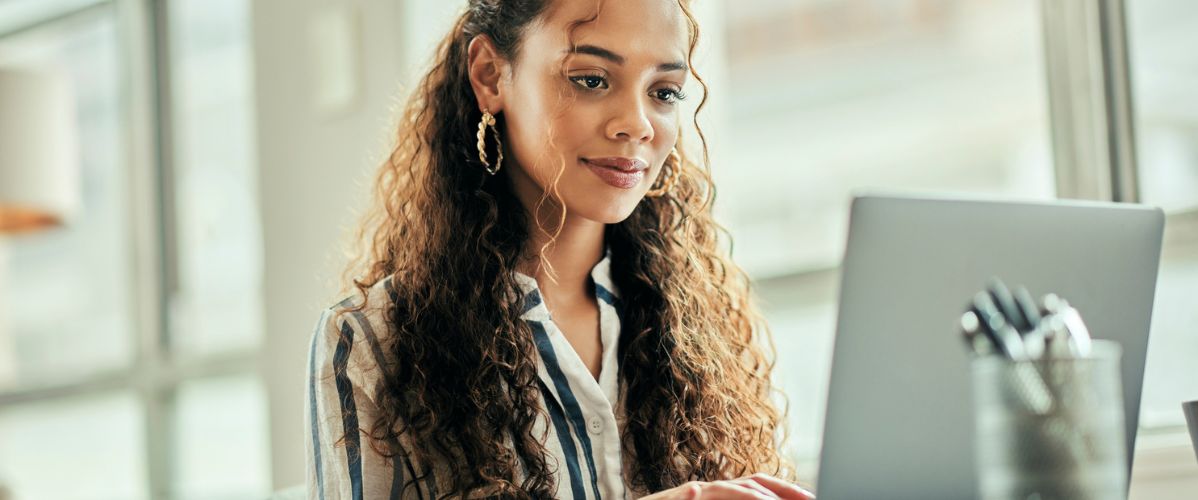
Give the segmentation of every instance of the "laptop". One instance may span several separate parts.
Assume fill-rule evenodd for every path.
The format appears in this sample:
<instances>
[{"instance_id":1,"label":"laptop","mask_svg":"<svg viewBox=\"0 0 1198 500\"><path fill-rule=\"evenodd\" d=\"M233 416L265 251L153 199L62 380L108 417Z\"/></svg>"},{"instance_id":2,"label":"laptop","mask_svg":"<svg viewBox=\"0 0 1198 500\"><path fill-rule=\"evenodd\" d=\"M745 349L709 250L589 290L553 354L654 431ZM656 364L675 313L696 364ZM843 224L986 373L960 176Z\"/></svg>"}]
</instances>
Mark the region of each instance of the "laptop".
<instances>
[{"instance_id":1,"label":"laptop","mask_svg":"<svg viewBox=\"0 0 1198 500\"><path fill-rule=\"evenodd\" d=\"M1129 474L1136 433L1151 312L1161 250L1164 215L1160 209L1138 205L1073 201L1027 202L876 196L857 196L852 203L848 241L842 269L840 301L817 490L819 500L900 499L964 499L977 497L969 359L956 324L970 298L994 275L1012 286L1024 285L1036 298L1050 292L1060 294L1082 313L1093 337L1117 341L1123 348L1122 368Z\"/></svg>"}]
</instances>

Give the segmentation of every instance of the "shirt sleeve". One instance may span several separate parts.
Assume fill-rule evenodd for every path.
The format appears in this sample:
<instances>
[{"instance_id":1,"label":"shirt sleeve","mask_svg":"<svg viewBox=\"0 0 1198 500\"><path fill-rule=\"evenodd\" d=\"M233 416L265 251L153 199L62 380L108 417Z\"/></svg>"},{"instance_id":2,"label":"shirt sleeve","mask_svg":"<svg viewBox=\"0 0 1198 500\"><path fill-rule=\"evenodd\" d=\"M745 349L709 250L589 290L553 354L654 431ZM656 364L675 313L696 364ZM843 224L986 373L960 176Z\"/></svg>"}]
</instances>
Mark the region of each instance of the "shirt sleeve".
<instances>
[{"instance_id":1,"label":"shirt sleeve","mask_svg":"<svg viewBox=\"0 0 1198 500\"><path fill-rule=\"evenodd\" d=\"M325 310L317 324L311 340L308 364L307 396L305 417L307 431L305 436L307 460L306 481L309 500L346 500L401 498L401 490L408 467L402 453L394 453L394 457L381 456L371 445L369 434L380 415L374 401L374 390L381 378L377 341L360 314L342 313L333 308Z\"/></svg>"}]
</instances>

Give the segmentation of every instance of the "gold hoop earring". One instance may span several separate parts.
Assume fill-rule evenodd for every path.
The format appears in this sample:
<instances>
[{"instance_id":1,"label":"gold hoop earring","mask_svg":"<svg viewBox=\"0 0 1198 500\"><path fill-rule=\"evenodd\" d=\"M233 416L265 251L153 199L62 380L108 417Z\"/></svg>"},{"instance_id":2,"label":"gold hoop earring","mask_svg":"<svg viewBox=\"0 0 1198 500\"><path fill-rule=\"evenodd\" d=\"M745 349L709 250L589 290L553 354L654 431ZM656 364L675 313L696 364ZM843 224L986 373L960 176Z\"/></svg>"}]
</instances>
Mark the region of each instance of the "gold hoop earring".
<instances>
[{"instance_id":1,"label":"gold hoop earring","mask_svg":"<svg viewBox=\"0 0 1198 500\"><path fill-rule=\"evenodd\" d=\"M502 150L502 146L495 118L485 107L480 121L477 136L477 146L479 158L485 169L489 174L494 175L500 170L503 158ZM495 165L493 167L488 163L485 150L485 133L488 126L492 128L493 135L496 141L497 157Z\"/></svg>"},{"instance_id":2,"label":"gold hoop earring","mask_svg":"<svg viewBox=\"0 0 1198 500\"><path fill-rule=\"evenodd\" d=\"M674 186L680 177L682 169L682 162L680 154L676 148L672 148L667 160L663 164L662 173L660 174L663 180L660 187L647 191L645 196L654 198L663 196Z\"/></svg>"}]
</instances>

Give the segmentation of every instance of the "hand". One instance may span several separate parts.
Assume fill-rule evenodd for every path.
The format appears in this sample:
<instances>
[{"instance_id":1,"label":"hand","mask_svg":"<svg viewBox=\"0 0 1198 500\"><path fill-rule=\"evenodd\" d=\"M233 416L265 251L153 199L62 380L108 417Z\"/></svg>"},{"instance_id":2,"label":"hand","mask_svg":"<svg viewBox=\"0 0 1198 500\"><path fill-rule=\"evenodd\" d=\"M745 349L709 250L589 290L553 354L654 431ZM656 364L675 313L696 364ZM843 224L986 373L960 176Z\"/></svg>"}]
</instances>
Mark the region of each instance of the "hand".
<instances>
[{"instance_id":1,"label":"hand","mask_svg":"<svg viewBox=\"0 0 1198 500\"><path fill-rule=\"evenodd\" d=\"M766 474L759 473L744 478L710 482L692 481L674 488L643 497L643 500L685 500L756 499L815 500L815 495L791 483Z\"/></svg>"}]
</instances>

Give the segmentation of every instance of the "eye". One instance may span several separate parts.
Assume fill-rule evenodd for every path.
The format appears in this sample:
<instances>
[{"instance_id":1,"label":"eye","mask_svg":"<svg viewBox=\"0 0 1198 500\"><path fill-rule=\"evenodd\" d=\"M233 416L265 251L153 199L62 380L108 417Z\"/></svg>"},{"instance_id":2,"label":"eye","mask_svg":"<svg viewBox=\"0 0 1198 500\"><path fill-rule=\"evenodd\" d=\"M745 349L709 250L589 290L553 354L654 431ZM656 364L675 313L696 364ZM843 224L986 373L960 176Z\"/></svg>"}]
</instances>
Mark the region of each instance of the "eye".
<instances>
[{"instance_id":1,"label":"eye","mask_svg":"<svg viewBox=\"0 0 1198 500\"><path fill-rule=\"evenodd\" d=\"M600 75L583 75L573 76L569 78L572 81L588 90L594 90L605 89L608 87L606 79Z\"/></svg>"},{"instance_id":2,"label":"eye","mask_svg":"<svg viewBox=\"0 0 1198 500\"><path fill-rule=\"evenodd\" d=\"M675 90L670 88L662 88L650 92L653 96L666 103L673 104L686 99L687 95L679 90Z\"/></svg>"}]
</instances>

